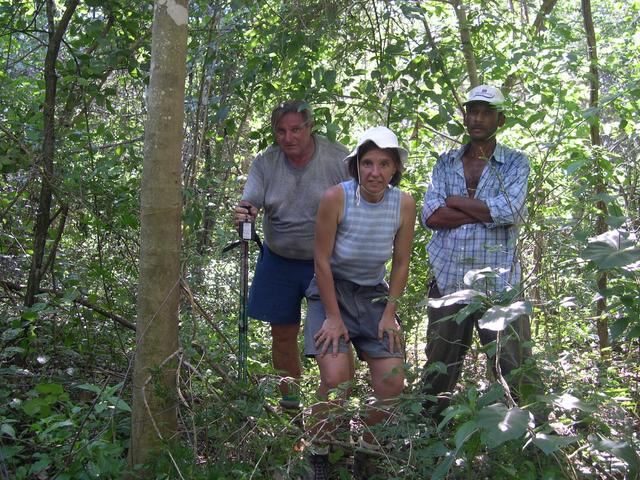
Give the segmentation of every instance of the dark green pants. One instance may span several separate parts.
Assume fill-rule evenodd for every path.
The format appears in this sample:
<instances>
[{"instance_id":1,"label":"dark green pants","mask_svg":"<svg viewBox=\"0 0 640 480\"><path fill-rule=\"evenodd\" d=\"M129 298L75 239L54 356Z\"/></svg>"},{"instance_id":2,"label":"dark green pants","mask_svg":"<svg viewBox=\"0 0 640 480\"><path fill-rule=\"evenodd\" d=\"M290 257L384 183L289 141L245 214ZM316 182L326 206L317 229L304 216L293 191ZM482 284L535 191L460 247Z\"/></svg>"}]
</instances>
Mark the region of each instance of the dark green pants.
<instances>
[{"instance_id":1,"label":"dark green pants","mask_svg":"<svg viewBox=\"0 0 640 480\"><path fill-rule=\"evenodd\" d=\"M478 321L484 312L479 310L465 318L460 324L452 318L445 318L454 315L467 305L456 304L439 308L428 307L428 321L426 355L427 359L425 375L423 377L423 394L438 396L445 392L452 392L460 376L465 356L471 344L474 327L478 332L481 344L486 345L497 340L497 332L479 328ZM512 395L516 400L523 394L534 393L535 388L523 388L523 385L531 386L536 384L533 377L520 370L517 375L509 375L512 371L522 366L526 359L531 358L531 349L522 344L531 339L529 317L523 314L501 333L499 363L502 375L507 379ZM441 298L436 282L432 282L429 291L429 298ZM428 371L428 367L437 362L442 362L446 367L446 373L437 371ZM448 405L448 398L440 397L435 411L439 412ZM496 355L490 355L488 361L496 374ZM430 409L435 405L427 403L426 408Z\"/></svg>"}]
</instances>

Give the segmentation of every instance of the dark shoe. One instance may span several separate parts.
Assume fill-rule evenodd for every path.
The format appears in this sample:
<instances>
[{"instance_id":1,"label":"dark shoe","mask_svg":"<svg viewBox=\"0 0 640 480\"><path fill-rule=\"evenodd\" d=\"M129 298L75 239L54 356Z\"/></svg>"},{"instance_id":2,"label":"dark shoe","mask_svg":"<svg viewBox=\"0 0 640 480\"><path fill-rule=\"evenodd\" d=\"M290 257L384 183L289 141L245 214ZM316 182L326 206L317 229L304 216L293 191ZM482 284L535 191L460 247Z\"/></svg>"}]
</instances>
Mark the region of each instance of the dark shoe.
<instances>
[{"instance_id":1,"label":"dark shoe","mask_svg":"<svg viewBox=\"0 0 640 480\"><path fill-rule=\"evenodd\" d=\"M367 480L372 478L379 473L376 457L365 451L360 450L356 450L354 454L354 458L353 473L355 478L359 480Z\"/></svg>"},{"instance_id":2,"label":"dark shoe","mask_svg":"<svg viewBox=\"0 0 640 480\"><path fill-rule=\"evenodd\" d=\"M302 405L301 401L299 396L295 395L284 395L279 402L280 407L285 410L297 410L301 409Z\"/></svg>"},{"instance_id":3,"label":"dark shoe","mask_svg":"<svg viewBox=\"0 0 640 480\"><path fill-rule=\"evenodd\" d=\"M303 480L329 480L329 475L330 467L329 458L328 454L311 454L308 458L308 465L310 468L307 474L303 478Z\"/></svg>"}]
</instances>

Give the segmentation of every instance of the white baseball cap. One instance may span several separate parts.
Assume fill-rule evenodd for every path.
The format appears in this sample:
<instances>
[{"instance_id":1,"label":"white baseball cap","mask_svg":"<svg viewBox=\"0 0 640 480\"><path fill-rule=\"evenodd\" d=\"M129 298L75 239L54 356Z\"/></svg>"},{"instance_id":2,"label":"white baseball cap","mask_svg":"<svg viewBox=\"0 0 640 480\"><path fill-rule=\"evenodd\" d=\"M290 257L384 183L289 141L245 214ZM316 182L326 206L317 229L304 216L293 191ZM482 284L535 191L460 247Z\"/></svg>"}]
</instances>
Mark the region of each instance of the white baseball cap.
<instances>
[{"instance_id":1,"label":"white baseball cap","mask_svg":"<svg viewBox=\"0 0 640 480\"><path fill-rule=\"evenodd\" d=\"M357 156L359 148L368 141L372 141L379 149L393 148L397 150L401 161L404 166L408 158L408 151L405 149L399 146L397 135L385 126L371 127L363 133L359 138L357 146L354 149L344 160L347 163L353 158Z\"/></svg>"},{"instance_id":2,"label":"white baseball cap","mask_svg":"<svg viewBox=\"0 0 640 480\"><path fill-rule=\"evenodd\" d=\"M487 85L480 85L470 90L467 100L462 104L466 106L466 105L472 102L484 102L496 107L500 107L504 103L505 99L503 95L499 89L493 86Z\"/></svg>"}]
</instances>

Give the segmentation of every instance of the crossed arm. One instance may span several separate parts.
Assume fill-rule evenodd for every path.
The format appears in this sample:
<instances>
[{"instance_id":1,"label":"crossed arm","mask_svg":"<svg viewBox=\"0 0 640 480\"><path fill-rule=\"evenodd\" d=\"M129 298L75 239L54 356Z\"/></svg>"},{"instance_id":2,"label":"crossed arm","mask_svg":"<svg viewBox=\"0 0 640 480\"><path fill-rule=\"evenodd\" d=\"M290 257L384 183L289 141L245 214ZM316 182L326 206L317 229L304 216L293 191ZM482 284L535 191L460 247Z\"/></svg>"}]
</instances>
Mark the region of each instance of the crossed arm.
<instances>
[{"instance_id":1,"label":"crossed arm","mask_svg":"<svg viewBox=\"0 0 640 480\"><path fill-rule=\"evenodd\" d=\"M440 207L430 216L426 220L426 225L432 228L445 228L447 229L456 228L466 224L485 222L486 223L493 222L489 209L485 202L474 198L469 198L455 195L445 198L445 206Z\"/></svg>"}]
</instances>

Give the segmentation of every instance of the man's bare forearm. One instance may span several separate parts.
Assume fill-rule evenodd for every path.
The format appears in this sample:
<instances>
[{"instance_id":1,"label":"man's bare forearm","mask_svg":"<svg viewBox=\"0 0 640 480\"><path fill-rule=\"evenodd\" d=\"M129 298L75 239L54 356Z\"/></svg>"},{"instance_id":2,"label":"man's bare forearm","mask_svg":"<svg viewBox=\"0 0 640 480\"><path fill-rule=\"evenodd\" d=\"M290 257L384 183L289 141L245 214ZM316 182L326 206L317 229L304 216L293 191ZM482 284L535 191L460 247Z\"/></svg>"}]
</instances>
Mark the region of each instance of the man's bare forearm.
<instances>
[{"instance_id":1,"label":"man's bare forearm","mask_svg":"<svg viewBox=\"0 0 640 480\"><path fill-rule=\"evenodd\" d=\"M444 206L436 210L431 216L426 219L426 225L431 228L443 228L447 229L456 228L466 224L478 223L478 220L460 210Z\"/></svg>"},{"instance_id":2,"label":"man's bare forearm","mask_svg":"<svg viewBox=\"0 0 640 480\"><path fill-rule=\"evenodd\" d=\"M446 206L461 212L466 215L472 218L477 222L484 222L488 223L493 222L489 209L485 202L477 199L459 196L448 196L445 201Z\"/></svg>"}]
</instances>

